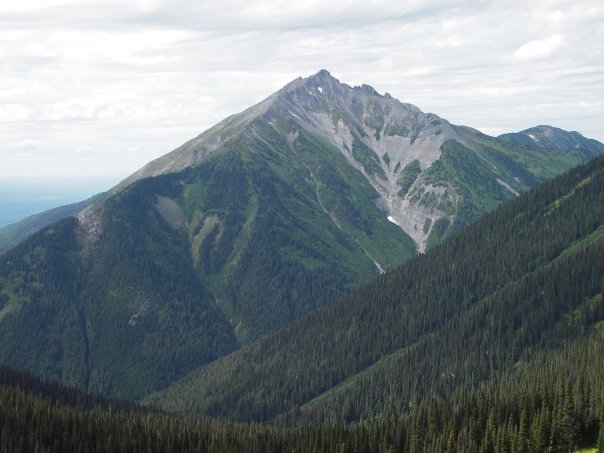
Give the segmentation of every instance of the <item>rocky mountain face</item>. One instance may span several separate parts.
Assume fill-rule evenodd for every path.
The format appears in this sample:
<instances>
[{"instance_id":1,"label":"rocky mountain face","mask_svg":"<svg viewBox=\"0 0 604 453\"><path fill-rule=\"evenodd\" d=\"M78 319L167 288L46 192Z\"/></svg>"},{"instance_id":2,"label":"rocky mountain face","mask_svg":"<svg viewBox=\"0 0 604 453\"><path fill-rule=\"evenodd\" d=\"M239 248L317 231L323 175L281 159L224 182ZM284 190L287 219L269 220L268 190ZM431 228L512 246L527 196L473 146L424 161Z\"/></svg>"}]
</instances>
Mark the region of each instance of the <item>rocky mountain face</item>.
<instances>
[{"instance_id":1,"label":"rocky mountain face","mask_svg":"<svg viewBox=\"0 0 604 453\"><path fill-rule=\"evenodd\" d=\"M351 87L338 81L324 69L311 77L295 80L256 106L226 119L194 139L140 169L113 189L114 194L140 179L179 171L198 164L231 141L244 136L252 139L263 135L262 130L269 127L293 150L300 130L317 135L340 151L350 165L361 174L378 194L374 202L388 219L404 230L414 241L418 250L423 251L449 234L458 230L498 204L570 167L604 152L604 144L575 133L548 126L539 126L517 133L504 134L494 139L470 128L457 126L431 113L426 114L413 105L401 103L387 93L383 96L370 86ZM0 231L0 253L15 245L34 231L57 220L60 213L73 214L73 209L40 214Z\"/></svg>"},{"instance_id":2,"label":"rocky mountain face","mask_svg":"<svg viewBox=\"0 0 604 453\"><path fill-rule=\"evenodd\" d=\"M569 132L548 126L540 126L518 133L492 138L472 129L453 125L444 119L393 98L387 93L383 96L370 86L351 87L338 81L325 69L310 77L295 80L259 104L220 123L190 142L144 167L118 186L117 191L138 179L176 171L196 164L240 134L252 137L261 137L263 128L271 127L294 153L301 129L319 136L340 151L348 163L362 175L378 194L374 202L388 220L396 224L413 239L420 252L452 232L457 231L488 210L564 170L604 152L604 145L594 140L587 139L576 132ZM536 153L527 157L526 150L548 150L548 154Z\"/></svg>"},{"instance_id":3,"label":"rocky mountain face","mask_svg":"<svg viewBox=\"0 0 604 453\"><path fill-rule=\"evenodd\" d=\"M380 196L374 201L390 221L398 225L413 238L420 250L424 250L424 242L431 229L423 230L424 223L438 220L440 213L437 209L421 209L421 204L410 202L410 195L417 186L417 178L439 158L441 145L447 140L464 141L452 125L433 114L425 114L413 105L402 103L388 95L380 96L371 86L352 87L340 83L324 70L312 78L295 80L280 92L280 99L266 115L273 125L281 117L293 117L297 126L314 132L325 138L339 150L351 166L359 171ZM442 195L443 190L430 184L423 184L422 189L425 195L435 194ZM290 140L295 144L296 134L295 129L290 132Z\"/></svg>"},{"instance_id":4,"label":"rocky mountain face","mask_svg":"<svg viewBox=\"0 0 604 453\"><path fill-rule=\"evenodd\" d=\"M382 96L369 86L353 87L341 83L324 70L306 79L299 78L259 104L238 115L232 116L176 150L152 162L117 186L118 191L138 179L181 170L197 163L241 133L251 137L262 135L262 128L271 128L285 140L289 148L295 152L296 142L301 130L317 135L339 150L349 164L360 173L377 192L375 203L389 220L398 225L413 238L420 251L425 248L425 241L437 220L444 215L444 211L436 206L427 206L426 200L449 198L444 186L418 182L418 177L440 157L442 144L448 140L465 143L461 133L468 134L433 114L425 114L412 104L404 104L388 95Z\"/></svg>"},{"instance_id":5,"label":"rocky mountain face","mask_svg":"<svg viewBox=\"0 0 604 453\"><path fill-rule=\"evenodd\" d=\"M565 148L565 131L538 146L522 147L523 133L497 139L450 123L366 86L350 87L322 71L308 78L295 80L256 106L228 118L172 152L152 162L75 214L43 229L3 254L0 263L0 362L98 392L125 397L139 397L167 385L196 368L226 354L322 306L433 245L505 201L604 150L597 142Z\"/></svg>"}]
</instances>

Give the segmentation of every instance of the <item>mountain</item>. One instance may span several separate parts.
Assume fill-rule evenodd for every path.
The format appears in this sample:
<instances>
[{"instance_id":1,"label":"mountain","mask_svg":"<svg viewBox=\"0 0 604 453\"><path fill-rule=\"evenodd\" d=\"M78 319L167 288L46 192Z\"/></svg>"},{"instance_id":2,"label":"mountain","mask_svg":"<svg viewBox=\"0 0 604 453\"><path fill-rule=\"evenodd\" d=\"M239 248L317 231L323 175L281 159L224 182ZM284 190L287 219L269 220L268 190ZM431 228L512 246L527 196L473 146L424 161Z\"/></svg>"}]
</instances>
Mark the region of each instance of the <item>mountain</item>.
<instances>
[{"instance_id":1,"label":"mountain","mask_svg":"<svg viewBox=\"0 0 604 453\"><path fill-rule=\"evenodd\" d=\"M501 203L600 152L602 148L571 148L533 147L529 149L461 127L365 86L349 87L322 70L309 78L297 79L256 106L226 119L167 155L153 161L75 215L46 227L3 254L0 263L0 362L106 395L137 398L170 384L194 370L322 306L455 233Z\"/></svg>"},{"instance_id":2,"label":"mountain","mask_svg":"<svg viewBox=\"0 0 604 453\"><path fill-rule=\"evenodd\" d=\"M595 140L586 138L576 131L568 132L561 129L545 125L541 125L516 133L499 135L498 139L505 143L516 146L520 146L526 149L548 149L566 152L573 151L580 154L586 151L590 152L594 155L602 153L604 149L601 143Z\"/></svg>"},{"instance_id":3,"label":"mountain","mask_svg":"<svg viewBox=\"0 0 604 453\"><path fill-rule=\"evenodd\" d=\"M87 395L55 383L42 381L25 373L0 366L0 451L74 451L78 450L147 451L151 450L224 452L233 451L275 452L314 451L386 452L397 451L430 452L514 451L537 452L603 451L604 445L604 390L600 376L604 365L604 331L602 317L602 289L592 297L576 303L579 298L567 296L581 294L587 288L603 284L601 260L592 260L600 270L588 275L590 249L604 239L601 223L592 234L582 235L583 227L574 229L578 239L554 258L542 262L543 267L571 274L567 282L560 284L558 275L535 275L539 287L513 282L507 284L528 299L522 303L507 297L506 304L525 306L520 320L514 306L503 317L494 313L492 322L476 328L477 317L456 323L458 328L466 324L469 329L444 329L449 335L434 334L435 343L428 360L436 360L431 374L425 360L410 357L406 366L400 359L412 349L379 361L362 374L363 387L356 378L336 387L336 395L346 395L348 387L361 389L354 404L337 401L330 410L354 419L354 405L375 403L380 394L388 393L387 404L379 406L380 413L360 423L331 426L304 425L289 427L174 415L124 402L107 400L97 395ZM602 201L604 162L600 159L556 181L506 211L515 216L507 227L531 226L541 216L557 216L557 210L567 211L556 221L548 221L552 227L578 205L577 216L591 224L594 218L581 216L593 202ZM490 376L478 383L455 385L455 379L464 377L455 373L455 366L472 367L477 374L486 368L475 365L477 352L490 370ZM418 381L418 394L411 399L397 399L396 380L411 374ZM511 356L525 347L522 358L507 368L501 355L514 329ZM328 407L322 397L296 411L308 417L310 411ZM543 340L537 348L526 351L526 335ZM422 397L421 389L433 385L434 370L442 382ZM548 300L560 292L558 299L535 304L535 293ZM490 234L497 248L500 234L510 235L504 230ZM540 317L551 327L550 335L537 323ZM394 272L382 277L382 284L397 276ZM486 218L473 228L489 228ZM531 217L531 203L536 203L538 215ZM539 245L547 255L548 249L544 241ZM442 358L457 350L445 363ZM492 339L500 336L504 338L503 343ZM499 329L507 323L509 332ZM492 221L500 220L497 212Z\"/></svg>"},{"instance_id":4,"label":"mountain","mask_svg":"<svg viewBox=\"0 0 604 453\"><path fill-rule=\"evenodd\" d=\"M318 138L326 145L338 150L348 164L357 170L376 193L375 203L390 221L400 226L415 242L420 252L451 233L459 230L499 204L571 167L604 153L604 144L582 137L578 132L569 132L547 126L541 126L515 134L506 134L494 139L471 128L456 126L432 113L426 114L413 105L401 103L386 93L383 97L371 86L351 87L338 81L325 69L308 78L295 80L259 104L237 115L230 117L174 151L148 164L117 186L119 190L142 178L178 171L197 164L241 134L251 135L273 145L278 141L294 152L303 147L306 133ZM332 204L329 195L323 203L336 222L347 215L346 208ZM332 185L310 166L306 172L318 187Z\"/></svg>"},{"instance_id":5,"label":"mountain","mask_svg":"<svg viewBox=\"0 0 604 453\"><path fill-rule=\"evenodd\" d=\"M324 69L306 79L299 78L259 104L237 115L233 115L172 152L150 163L116 186L112 192L116 193L139 179L183 170L202 162L208 156L244 134L269 141L277 137L289 147L296 146L296 135L302 130L318 137L340 151L350 165L357 169L377 193L375 202L385 215L414 239L420 251L436 243L443 237L460 229L500 203L564 170L604 152L604 145L577 132L569 132L549 126L539 126L517 133L504 134L494 139L470 128L455 126L433 114L425 114L412 104L404 104L387 94L382 96L370 86L351 87L338 81ZM60 211L53 210L0 231L0 253L19 242L27 235L63 217L75 214L73 209ZM320 176L309 173L312 179Z\"/></svg>"},{"instance_id":6,"label":"mountain","mask_svg":"<svg viewBox=\"0 0 604 453\"><path fill-rule=\"evenodd\" d=\"M324 424L373 420L383 415L404 413L419 405L442 400L451 402L460 395L487 386L510 386L518 394L529 388L534 390L563 377L564 386L583 386L587 405L598 408L604 401L600 367L594 362L604 325L604 156L559 177L499 208L451 239L300 320L198 370L162 392L150 396L147 401L169 410L252 421L309 422ZM574 353L562 352L570 344Z\"/></svg>"}]
</instances>

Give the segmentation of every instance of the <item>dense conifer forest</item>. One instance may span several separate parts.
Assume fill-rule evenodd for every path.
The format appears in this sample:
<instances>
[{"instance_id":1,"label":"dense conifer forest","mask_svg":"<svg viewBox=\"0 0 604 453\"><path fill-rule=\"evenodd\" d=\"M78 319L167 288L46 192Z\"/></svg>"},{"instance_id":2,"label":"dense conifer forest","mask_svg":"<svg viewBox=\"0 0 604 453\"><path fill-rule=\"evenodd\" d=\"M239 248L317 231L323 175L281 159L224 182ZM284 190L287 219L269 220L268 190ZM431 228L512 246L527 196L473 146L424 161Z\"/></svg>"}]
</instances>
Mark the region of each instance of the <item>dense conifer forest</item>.
<instances>
[{"instance_id":1,"label":"dense conifer forest","mask_svg":"<svg viewBox=\"0 0 604 453\"><path fill-rule=\"evenodd\" d=\"M571 171L489 214L454 238L315 313L228 356L199 369L180 382L147 400L167 409L244 420L264 421L342 423L372 419L385 412L403 413L414 399L447 398L460 388L475 388L520 366L538 353L556 350L597 330L604 318L604 159L600 158Z\"/></svg>"},{"instance_id":2,"label":"dense conifer forest","mask_svg":"<svg viewBox=\"0 0 604 453\"><path fill-rule=\"evenodd\" d=\"M541 354L526 366L496 381L489 381L475 389L461 389L447 399L432 397L417 403L404 412L387 414L373 420L348 425L283 427L213 420L205 417L188 417L163 413L124 402L108 401L99 396L83 395L77 390L46 382L6 368L0 368L0 452L126 451L199 452L363 452L371 453L402 452L483 452L504 453L573 452L577 447L598 445L599 451L604 451L604 390L601 384L604 352L604 329L553 353Z\"/></svg>"}]
</instances>

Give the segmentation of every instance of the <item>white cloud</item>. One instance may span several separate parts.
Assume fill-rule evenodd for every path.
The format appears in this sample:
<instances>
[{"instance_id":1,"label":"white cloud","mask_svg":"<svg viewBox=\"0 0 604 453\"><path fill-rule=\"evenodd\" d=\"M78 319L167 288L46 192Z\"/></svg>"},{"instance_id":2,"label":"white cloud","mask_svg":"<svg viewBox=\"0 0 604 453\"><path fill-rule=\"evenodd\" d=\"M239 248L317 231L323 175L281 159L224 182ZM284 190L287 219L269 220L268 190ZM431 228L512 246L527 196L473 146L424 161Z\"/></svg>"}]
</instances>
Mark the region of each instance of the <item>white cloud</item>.
<instances>
[{"instance_id":1,"label":"white cloud","mask_svg":"<svg viewBox=\"0 0 604 453\"><path fill-rule=\"evenodd\" d=\"M586 0L578 4L569 0L500 1L440 0L373 0L291 2L284 0L229 0L196 2L188 0L71 0L8 0L1 3L0 8L0 178L22 174L127 175L146 162L165 153L229 115L255 104L293 79L325 68L346 84L367 83L384 92L455 122L491 132L520 130L536 124L548 123L604 141L604 9L599 0ZM15 159L15 152L28 153Z\"/></svg>"},{"instance_id":2,"label":"white cloud","mask_svg":"<svg viewBox=\"0 0 604 453\"><path fill-rule=\"evenodd\" d=\"M514 57L521 60L528 60L546 58L550 56L560 47L563 42L563 37L560 35L555 35L544 39L533 40L522 45L514 53Z\"/></svg>"},{"instance_id":3,"label":"white cloud","mask_svg":"<svg viewBox=\"0 0 604 453\"><path fill-rule=\"evenodd\" d=\"M65 0L20 0L18 1L11 1L3 2L0 6L0 12L8 11L11 12L27 12L60 5L70 3Z\"/></svg>"}]
</instances>

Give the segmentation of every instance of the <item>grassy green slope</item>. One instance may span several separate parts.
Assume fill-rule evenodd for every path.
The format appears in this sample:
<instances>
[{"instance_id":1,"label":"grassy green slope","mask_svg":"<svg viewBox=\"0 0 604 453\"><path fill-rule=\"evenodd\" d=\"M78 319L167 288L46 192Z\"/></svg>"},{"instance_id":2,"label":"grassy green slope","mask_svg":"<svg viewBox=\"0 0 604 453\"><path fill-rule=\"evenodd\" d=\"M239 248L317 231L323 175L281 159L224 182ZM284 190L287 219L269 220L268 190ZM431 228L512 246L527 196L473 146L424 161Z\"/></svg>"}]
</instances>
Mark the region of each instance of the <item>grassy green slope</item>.
<instances>
[{"instance_id":1,"label":"grassy green slope","mask_svg":"<svg viewBox=\"0 0 604 453\"><path fill-rule=\"evenodd\" d=\"M580 167L507 204L424 256L418 257L357 291L283 329L197 371L162 393L154 395L148 400L169 409L246 419L269 420L279 416L295 419L302 415L300 407L351 379L347 384L302 409L311 412L322 406L308 418L328 420L365 417L402 404L417 395L450 391L460 383L471 385L513 365L532 349L553 346L563 339L579 335L603 317L602 294L603 287L602 243L597 232L604 222L604 159L600 158L584 167ZM384 379L366 379L366 391L361 397L355 376L373 365ZM588 237L595 238L583 247L576 247L577 241ZM459 377L452 381L442 377L452 373ZM347 396L339 400L330 397L340 393ZM475 349L466 351L466 343Z\"/></svg>"},{"instance_id":2,"label":"grassy green slope","mask_svg":"<svg viewBox=\"0 0 604 453\"><path fill-rule=\"evenodd\" d=\"M418 189L411 193L412 200L427 206L433 206L446 214L432 230L427 242L428 249L437 244L444 238L461 230L487 212L491 211L505 201L511 200L518 194L537 186L572 167L583 163L602 152L604 147L584 149L552 149L536 146L532 139L532 146L520 146L514 136L522 134L511 134L504 140L497 139L468 130L460 129L460 133L466 144L453 141L448 141L443 144L441 157L421 175L420 182L446 188L446 195L442 200L437 200Z\"/></svg>"}]
</instances>

